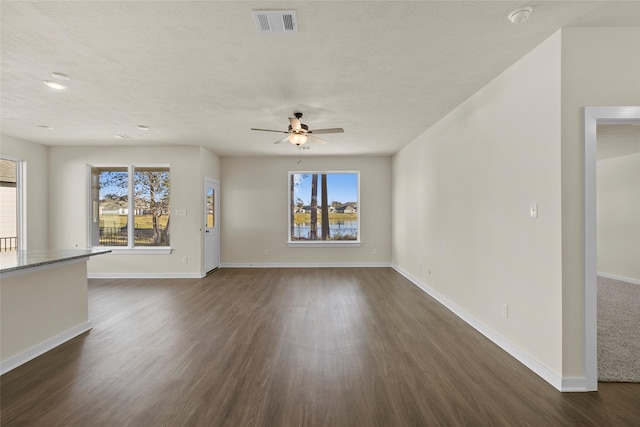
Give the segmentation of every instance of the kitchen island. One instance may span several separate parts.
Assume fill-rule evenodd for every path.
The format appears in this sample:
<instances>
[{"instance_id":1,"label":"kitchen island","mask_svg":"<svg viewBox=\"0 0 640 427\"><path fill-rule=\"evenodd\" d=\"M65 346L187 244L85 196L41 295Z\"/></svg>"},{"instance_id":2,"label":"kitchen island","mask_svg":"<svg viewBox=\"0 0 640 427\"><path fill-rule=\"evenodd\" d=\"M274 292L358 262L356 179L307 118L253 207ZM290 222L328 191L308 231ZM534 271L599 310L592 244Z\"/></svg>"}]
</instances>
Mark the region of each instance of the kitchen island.
<instances>
[{"instance_id":1,"label":"kitchen island","mask_svg":"<svg viewBox=\"0 0 640 427\"><path fill-rule=\"evenodd\" d=\"M16 251L0 253L0 375L5 373L71 339L91 329L92 325L88 317L87 262L91 256L109 253L111 250L91 249L70 250Z\"/></svg>"}]
</instances>

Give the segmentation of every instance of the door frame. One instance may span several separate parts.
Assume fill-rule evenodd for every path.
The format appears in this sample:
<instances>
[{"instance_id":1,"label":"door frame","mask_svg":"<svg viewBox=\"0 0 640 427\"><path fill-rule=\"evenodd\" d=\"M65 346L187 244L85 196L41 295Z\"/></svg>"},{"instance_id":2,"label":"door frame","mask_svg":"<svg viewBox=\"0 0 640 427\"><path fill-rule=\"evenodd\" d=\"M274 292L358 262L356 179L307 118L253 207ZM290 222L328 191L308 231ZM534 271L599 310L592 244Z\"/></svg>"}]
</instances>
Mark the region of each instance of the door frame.
<instances>
[{"instance_id":1,"label":"door frame","mask_svg":"<svg viewBox=\"0 0 640 427\"><path fill-rule=\"evenodd\" d=\"M584 355L586 391L596 391L598 384L597 359L597 239L596 196L596 168L597 124L606 124L640 123L640 106L621 106L601 107L593 106L584 108L584 142L585 146L584 155L584 284Z\"/></svg>"}]
</instances>

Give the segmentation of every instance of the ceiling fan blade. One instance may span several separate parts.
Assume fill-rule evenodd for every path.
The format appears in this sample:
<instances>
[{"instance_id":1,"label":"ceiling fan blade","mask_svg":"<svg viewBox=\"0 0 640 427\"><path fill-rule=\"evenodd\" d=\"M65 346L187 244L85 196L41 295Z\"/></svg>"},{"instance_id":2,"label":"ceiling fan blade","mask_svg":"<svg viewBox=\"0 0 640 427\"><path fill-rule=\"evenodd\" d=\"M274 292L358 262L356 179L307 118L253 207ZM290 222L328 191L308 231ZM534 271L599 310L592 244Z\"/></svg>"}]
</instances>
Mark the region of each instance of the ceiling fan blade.
<instances>
[{"instance_id":1,"label":"ceiling fan blade","mask_svg":"<svg viewBox=\"0 0 640 427\"><path fill-rule=\"evenodd\" d=\"M319 134L338 133L344 133L344 129L342 128L329 128L327 129L320 129L310 130L309 133Z\"/></svg>"},{"instance_id":2,"label":"ceiling fan blade","mask_svg":"<svg viewBox=\"0 0 640 427\"><path fill-rule=\"evenodd\" d=\"M289 117L289 119L292 130L297 131L299 131L301 128L301 124L299 119L295 118Z\"/></svg>"},{"instance_id":3,"label":"ceiling fan blade","mask_svg":"<svg viewBox=\"0 0 640 427\"><path fill-rule=\"evenodd\" d=\"M263 129L257 128L251 128L251 130L258 131L276 132L279 133L288 133L290 132L278 130Z\"/></svg>"},{"instance_id":4,"label":"ceiling fan blade","mask_svg":"<svg viewBox=\"0 0 640 427\"><path fill-rule=\"evenodd\" d=\"M285 142L289 142L288 140L289 136L285 137L273 143L275 144L279 144Z\"/></svg>"},{"instance_id":5,"label":"ceiling fan blade","mask_svg":"<svg viewBox=\"0 0 640 427\"><path fill-rule=\"evenodd\" d=\"M313 142L318 144L322 145L327 143L328 142L324 140L319 138L312 135L308 135L308 139Z\"/></svg>"}]
</instances>

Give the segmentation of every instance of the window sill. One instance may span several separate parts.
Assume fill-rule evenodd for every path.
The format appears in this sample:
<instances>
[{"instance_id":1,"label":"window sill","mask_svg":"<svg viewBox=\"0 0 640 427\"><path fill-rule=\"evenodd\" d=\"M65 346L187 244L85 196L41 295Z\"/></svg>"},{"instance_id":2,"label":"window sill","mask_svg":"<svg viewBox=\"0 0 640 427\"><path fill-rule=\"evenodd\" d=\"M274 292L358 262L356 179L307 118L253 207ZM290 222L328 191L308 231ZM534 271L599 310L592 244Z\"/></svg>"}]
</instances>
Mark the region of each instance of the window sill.
<instances>
[{"instance_id":1,"label":"window sill","mask_svg":"<svg viewBox=\"0 0 640 427\"><path fill-rule=\"evenodd\" d=\"M93 248L97 248L102 249L107 249L111 250L111 253L117 255L151 255L149 254L158 255L164 255L171 254L173 248L169 247L147 247L131 248L113 247L102 246Z\"/></svg>"},{"instance_id":2,"label":"window sill","mask_svg":"<svg viewBox=\"0 0 640 427\"><path fill-rule=\"evenodd\" d=\"M361 247L361 241L315 241L293 242L291 241L287 243L288 247Z\"/></svg>"}]
</instances>

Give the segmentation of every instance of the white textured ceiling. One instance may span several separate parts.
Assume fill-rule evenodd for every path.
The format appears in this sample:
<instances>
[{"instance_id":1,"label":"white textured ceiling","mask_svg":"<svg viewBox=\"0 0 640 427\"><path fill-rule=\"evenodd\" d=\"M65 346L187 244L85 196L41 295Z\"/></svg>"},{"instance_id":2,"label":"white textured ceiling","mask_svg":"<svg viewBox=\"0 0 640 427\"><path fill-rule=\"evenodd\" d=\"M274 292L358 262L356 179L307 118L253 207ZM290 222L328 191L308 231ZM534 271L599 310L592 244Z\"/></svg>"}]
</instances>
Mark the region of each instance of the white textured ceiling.
<instances>
[{"instance_id":1,"label":"white textured ceiling","mask_svg":"<svg viewBox=\"0 0 640 427\"><path fill-rule=\"evenodd\" d=\"M2 134L50 145L201 145L220 155L296 155L296 148L288 144L273 145L280 135L248 130L252 127L286 130L291 113L301 110L310 128L344 127L345 133L322 136L331 143L310 148L309 155L364 154L390 155L404 146L562 26L640 26L640 3L636 1L548 1L544 2L446 1L292 1L288 2L202 1L1 1L2 69L1 104ZM295 9L299 28L296 34L259 35L251 11L267 9ZM57 92L41 84L53 71L71 75L67 91ZM523 5L535 6L531 20L514 26L505 19L509 11ZM131 140L116 140L112 134L130 134ZM138 123L150 126L149 132L136 129Z\"/></svg>"}]
</instances>

